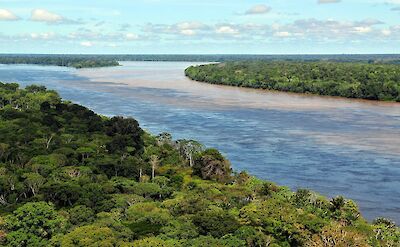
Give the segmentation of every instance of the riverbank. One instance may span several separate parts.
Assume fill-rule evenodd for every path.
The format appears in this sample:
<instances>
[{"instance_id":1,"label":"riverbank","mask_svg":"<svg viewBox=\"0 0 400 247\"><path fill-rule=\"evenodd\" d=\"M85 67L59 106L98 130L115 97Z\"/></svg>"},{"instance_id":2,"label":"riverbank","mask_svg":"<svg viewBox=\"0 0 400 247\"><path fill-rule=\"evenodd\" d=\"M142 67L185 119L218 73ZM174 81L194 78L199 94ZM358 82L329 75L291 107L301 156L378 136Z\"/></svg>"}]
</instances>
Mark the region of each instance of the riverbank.
<instances>
[{"instance_id":1,"label":"riverbank","mask_svg":"<svg viewBox=\"0 0 400 247\"><path fill-rule=\"evenodd\" d=\"M210 149L193 140L175 140L167 133L152 135L144 131L134 118L114 117L109 118L97 114L83 106L62 100L54 90L48 91L45 87L32 85L20 90L17 84L4 84L0 82L0 92L2 99L0 110L0 142L2 150L0 161L2 187L0 205L0 210L6 213L0 217L0 244L11 246L23 243L27 245L62 246L84 245L90 241L115 245L142 246L146 243L150 245L188 247L211 243L216 246L251 246L255 243L260 245L293 246L319 246L325 243L327 238L344 246L355 244L361 246L394 246L400 242L400 231L391 220L380 218L368 223L362 216L354 202L340 196L329 199L307 189L300 189L295 192L268 181L260 180L244 172L233 172L230 162L216 149ZM47 226L38 231L37 226ZM19 129L18 133L9 130Z\"/></svg>"},{"instance_id":2,"label":"riverbank","mask_svg":"<svg viewBox=\"0 0 400 247\"><path fill-rule=\"evenodd\" d=\"M189 67L185 71L186 76L194 80L208 83L260 89L264 89L298 93L308 93L313 94L372 100L389 101L400 101L400 66L389 64L348 63L330 62L323 61L315 62L295 62L275 61L271 62L255 61L248 61L246 62L230 62Z\"/></svg>"},{"instance_id":3,"label":"riverbank","mask_svg":"<svg viewBox=\"0 0 400 247\"><path fill-rule=\"evenodd\" d=\"M118 115L131 116L139 120L143 128L153 133L172 132L177 139L193 139L198 140L208 146L217 148L230 159L236 170L246 170L260 178L270 180L289 187L294 190L305 187L329 197L341 195L356 201L365 217L370 220L383 216L400 222L398 207L400 203L399 179L400 173L399 139L400 133L400 105L376 101L362 101L350 99L288 94L283 92L275 93L263 90L198 83L185 77L184 69L197 63L173 62L121 62L122 66L115 67L77 70L61 67L19 65L0 66L0 77L10 82L20 81L25 85L43 83L49 88L59 91L63 98L88 106L94 111L107 116Z\"/></svg>"}]
</instances>

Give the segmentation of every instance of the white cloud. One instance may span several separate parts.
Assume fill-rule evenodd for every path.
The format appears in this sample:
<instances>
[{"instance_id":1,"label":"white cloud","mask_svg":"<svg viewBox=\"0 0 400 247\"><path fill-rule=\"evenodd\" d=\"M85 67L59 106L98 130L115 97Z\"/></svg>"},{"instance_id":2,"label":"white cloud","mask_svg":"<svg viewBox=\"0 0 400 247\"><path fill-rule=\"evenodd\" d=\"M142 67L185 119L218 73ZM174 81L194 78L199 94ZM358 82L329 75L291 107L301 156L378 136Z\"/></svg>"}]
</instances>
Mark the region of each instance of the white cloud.
<instances>
[{"instance_id":1,"label":"white cloud","mask_svg":"<svg viewBox=\"0 0 400 247\"><path fill-rule=\"evenodd\" d=\"M192 30L200 29L205 26L203 25L205 24L198 22L181 22L176 25L178 29L185 30L189 29Z\"/></svg>"},{"instance_id":2,"label":"white cloud","mask_svg":"<svg viewBox=\"0 0 400 247\"><path fill-rule=\"evenodd\" d=\"M388 29L384 29L381 31L384 36L390 36L392 33L392 31Z\"/></svg>"},{"instance_id":3,"label":"white cloud","mask_svg":"<svg viewBox=\"0 0 400 247\"><path fill-rule=\"evenodd\" d=\"M93 45L93 43L89 41L84 41L80 43L81 46L86 47L92 47Z\"/></svg>"},{"instance_id":4,"label":"white cloud","mask_svg":"<svg viewBox=\"0 0 400 247\"><path fill-rule=\"evenodd\" d=\"M389 30L391 39L397 39L400 34L400 28L396 29L387 25L383 26L383 22L376 19L367 19L356 21L343 21L330 19L326 20L312 18L310 19L299 19L285 24L281 23L262 24L246 23L222 23L206 24L198 23L195 25L188 22L178 23L169 25L161 24L146 24L142 30L143 34L147 39L172 41L185 40L200 41L204 40L211 41L249 41L261 41L266 42L275 38L289 38L294 41L302 42L306 41L319 42L351 42L355 40L381 40L387 37Z\"/></svg>"},{"instance_id":5,"label":"white cloud","mask_svg":"<svg viewBox=\"0 0 400 247\"><path fill-rule=\"evenodd\" d=\"M196 34L197 33L193 30L189 29L183 29L185 30L181 30L181 34L188 36L192 36Z\"/></svg>"},{"instance_id":6,"label":"white cloud","mask_svg":"<svg viewBox=\"0 0 400 247\"><path fill-rule=\"evenodd\" d=\"M51 12L45 9L36 9L32 10L30 19L31 21L44 22L48 24L83 24L83 23L82 19L74 20L68 19L64 17L63 16L53 12Z\"/></svg>"},{"instance_id":7,"label":"white cloud","mask_svg":"<svg viewBox=\"0 0 400 247\"><path fill-rule=\"evenodd\" d=\"M318 0L318 4L323 4L338 3L342 1L340 0Z\"/></svg>"},{"instance_id":8,"label":"white cloud","mask_svg":"<svg viewBox=\"0 0 400 247\"><path fill-rule=\"evenodd\" d=\"M274 36L278 37L287 38L285 37L290 37L291 35L292 34L286 31L279 31L281 32L276 32L275 31Z\"/></svg>"},{"instance_id":9,"label":"white cloud","mask_svg":"<svg viewBox=\"0 0 400 247\"><path fill-rule=\"evenodd\" d=\"M370 33L372 30L373 29L369 26L357 26L359 27L354 27L354 32L357 33L363 34L368 33Z\"/></svg>"},{"instance_id":10,"label":"white cloud","mask_svg":"<svg viewBox=\"0 0 400 247\"><path fill-rule=\"evenodd\" d=\"M0 21L12 21L19 20L20 18L10 11L5 9L0 9Z\"/></svg>"},{"instance_id":11,"label":"white cloud","mask_svg":"<svg viewBox=\"0 0 400 247\"><path fill-rule=\"evenodd\" d=\"M50 23L59 23L64 21L65 20L62 16L44 9L33 9L31 13L31 20L34 21Z\"/></svg>"},{"instance_id":12,"label":"white cloud","mask_svg":"<svg viewBox=\"0 0 400 247\"><path fill-rule=\"evenodd\" d=\"M153 24L149 23L144 26L142 30L143 32L152 34L153 35L161 35L165 34L170 35L178 35L182 36L187 37L195 36L198 37L202 34L206 34L207 32L211 30L211 27L200 22L181 22L174 24L170 25L160 24Z\"/></svg>"},{"instance_id":13,"label":"white cloud","mask_svg":"<svg viewBox=\"0 0 400 247\"><path fill-rule=\"evenodd\" d=\"M271 11L271 7L268 6L263 4L259 4L252 7L243 14L248 15L250 15L265 14Z\"/></svg>"},{"instance_id":14,"label":"white cloud","mask_svg":"<svg viewBox=\"0 0 400 247\"><path fill-rule=\"evenodd\" d=\"M215 31L217 32L215 33L221 34L225 34L234 35L239 34L239 31L230 26L222 26L218 27Z\"/></svg>"},{"instance_id":15,"label":"white cloud","mask_svg":"<svg viewBox=\"0 0 400 247\"><path fill-rule=\"evenodd\" d=\"M185 36L193 36L197 34L197 31L199 31L205 28L206 27L203 23L197 22L183 22L176 24L177 25L173 28L177 29L178 33Z\"/></svg>"},{"instance_id":16,"label":"white cloud","mask_svg":"<svg viewBox=\"0 0 400 247\"><path fill-rule=\"evenodd\" d=\"M31 33L30 36L32 39L39 40L47 40L52 39L56 36L55 33L51 32L46 32L42 33Z\"/></svg>"},{"instance_id":17,"label":"white cloud","mask_svg":"<svg viewBox=\"0 0 400 247\"><path fill-rule=\"evenodd\" d=\"M131 33L127 33L125 36L127 40L135 40L139 39L139 36L137 34Z\"/></svg>"},{"instance_id":18,"label":"white cloud","mask_svg":"<svg viewBox=\"0 0 400 247\"><path fill-rule=\"evenodd\" d=\"M3 39L16 40L37 40L77 43L85 47L98 46L112 46L108 44L114 44L119 46L130 41L136 41L140 44L145 41L152 42L177 42L184 40L196 42L267 42L282 39L287 39L294 42L348 42L361 41L400 40L400 26L391 26L375 19L367 19L356 21L341 21L330 19L326 20L313 18L309 19L299 19L285 24L281 22L266 24L244 23L213 23L206 24L198 22L180 22L168 25L164 24L146 24L141 31L133 32L123 32L121 31L109 32L99 29L79 28L72 32L67 33L35 32L29 32L24 34L8 36L4 36Z\"/></svg>"}]
</instances>

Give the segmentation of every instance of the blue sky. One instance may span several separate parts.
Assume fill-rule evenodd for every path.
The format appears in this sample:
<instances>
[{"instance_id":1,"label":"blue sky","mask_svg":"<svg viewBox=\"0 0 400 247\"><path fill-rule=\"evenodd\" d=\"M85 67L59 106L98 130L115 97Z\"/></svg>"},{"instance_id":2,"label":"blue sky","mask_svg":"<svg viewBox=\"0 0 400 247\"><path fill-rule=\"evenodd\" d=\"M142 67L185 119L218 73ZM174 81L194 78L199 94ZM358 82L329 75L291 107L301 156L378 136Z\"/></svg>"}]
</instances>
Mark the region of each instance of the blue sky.
<instances>
[{"instance_id":1,"label":"blue sky","mask_svg":"<svg viewBox=\"0 0 400 247\"><path fill-rule=\"evenodd\" d=\"M400 0L271 0L265 1L239 0L109 0L0 0L0 53L118 53L141 54L151 53L166 54L233 54L293 54L364 53L400 53Z\"/></svg>"}]
</instances>

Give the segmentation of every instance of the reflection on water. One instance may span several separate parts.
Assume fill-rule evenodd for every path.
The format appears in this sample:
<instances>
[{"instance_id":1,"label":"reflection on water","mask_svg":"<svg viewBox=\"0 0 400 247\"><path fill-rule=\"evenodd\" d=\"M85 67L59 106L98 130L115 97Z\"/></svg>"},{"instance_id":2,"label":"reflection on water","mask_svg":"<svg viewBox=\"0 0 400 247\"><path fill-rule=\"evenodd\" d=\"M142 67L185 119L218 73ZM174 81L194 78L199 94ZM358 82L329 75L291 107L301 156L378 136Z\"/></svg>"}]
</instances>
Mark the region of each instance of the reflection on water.
<instances>
[{"instance_id":1,"label":"reflection on water","mask_svg":"<svg viewBox=\"0 0 400 247\"><path fill-rule=\"evenodd\" d=\"M132 116L139 120L142 126L154 133L166 131L173 133L176 138L192 138L219 149L227 155L237 170L246 170L262 178L271 180L295 189L301 187L310 188L328 196L342 194L357 201L366 217L370 219L380 216L390 217L400 222L400 104L300 95L212 85L190 81L184 77L183 70L191 63L163 62L132 62L120 67L95 69L76 70L67 68L28 66L0 66L0 81L17 81L23 84L40 83L60 91L63 97L83 104L102 114Z\"/></svg>"}]
</instances>

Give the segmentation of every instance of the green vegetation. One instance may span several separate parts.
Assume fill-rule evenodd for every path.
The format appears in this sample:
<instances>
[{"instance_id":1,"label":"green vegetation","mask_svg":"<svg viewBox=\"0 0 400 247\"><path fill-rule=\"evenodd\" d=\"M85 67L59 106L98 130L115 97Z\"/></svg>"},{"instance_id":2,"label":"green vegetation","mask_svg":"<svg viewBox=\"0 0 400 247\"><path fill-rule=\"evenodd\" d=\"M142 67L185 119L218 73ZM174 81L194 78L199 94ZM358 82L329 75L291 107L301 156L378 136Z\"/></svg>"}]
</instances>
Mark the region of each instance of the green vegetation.
<instances>
[{"instance_id":1,"label":"green vegetation","mask_svg":"<svg viewBox=\"0 0 400 247\"><path fill-rule=\"evenodd\" d=\"M240 61L325 61L348 62L378 63L385 63L400 64L400 55L396 54L368 54L352 55L348 54L332 55L266 55L244 54L207 54L203 55L195 54L143 54L139 54L131 55L128 54L124 55L101 55L103 57L120 61L179 61L202 62L217 62Z\"/></svg>"},{"instance_id":2,"label":"green vegetation","mask_svg":"<svg viewBox=\"0 0 400 247\"><path fill-rule=\"evenodd\" d=\"M40 86L30 86L20 90L17 84L0 84L0 245L13 247L22 246L93 246L141 246L269 246L398 246L400 242L400 230L388 219L378 219L372 224L367 223L360 215L358 208L352 201L339 197L330 200L307 190L292 192L288 189L250 176L243 172L233 173L230 164L217 150L204 148L201 144L190 140L173 140L167 132L154 137L142 130L134 119L118 117L109 118L97 115L85 107L61 100L57 93Z\"/></svg>"},{"instance_id":3,"label":"green vegetation","mask_svg":"<svg viewBox=\"0 0 400 247\"><path fill-rule=\"evenodd\" d=\"M400 65L386 64L350 63L326 62L284 62L280 61L272 62L249 61L247 62L230 62L218 64L213 64L190 67L185 70L186 75L191 79L203 82L218 84L274 90L299 93L309 93L323 95L338 96L350 98L358 98L374 100L396 101L400 102Z\"/></svg>"},{"instance_id":4,"label":"green vegetation","mask_svg":"<svg viewBox=\"0 0 400 247\"><path fill-rule=\"evenodd\" d=\"M201 62L257 61L315 61L350 62L358 62L372 64L400 64L400 55L396 54L372 54L348 55L344 54L336 55L265 55L243 54L239 55L231 54L207 54L203 55L195 54L128 54L94 55L60 54L0 54L0 63L23 63L44 64L64 66L70 61L72 63L81 63L78 61L87 61L88 64L92 61L97 61L97 63L104 62L104 65L92 66L88 65L80 67L92 67L113 66L118 65L116 61L178 61ZM67 65L74 67L73 65Z\"/></svg>"},{"instance_id":5,"label":"green vegetation","mask_svg":"<svg viewBox=\"0 0 400 247\"><path fill-rule=\"evenodd\" d=\"M90 68L101 67L118 66L119 64L116 60L108 58L97 56L92 56L88 57L84 56L59 55L0 55L0 64L25 64L48 65L61 66L78 68Z\"/></svg>"}]
</instances>

